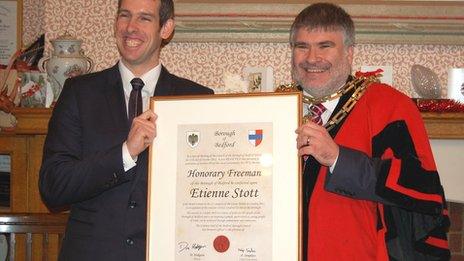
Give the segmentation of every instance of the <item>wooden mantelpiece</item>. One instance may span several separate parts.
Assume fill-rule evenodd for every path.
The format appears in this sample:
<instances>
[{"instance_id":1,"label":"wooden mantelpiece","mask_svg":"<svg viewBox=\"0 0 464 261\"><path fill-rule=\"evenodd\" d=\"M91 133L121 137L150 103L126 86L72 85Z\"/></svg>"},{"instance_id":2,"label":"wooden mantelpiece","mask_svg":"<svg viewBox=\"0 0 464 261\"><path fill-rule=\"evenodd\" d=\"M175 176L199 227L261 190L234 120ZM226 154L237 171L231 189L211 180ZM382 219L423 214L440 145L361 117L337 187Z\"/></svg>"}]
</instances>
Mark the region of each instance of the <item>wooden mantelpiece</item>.
<instances>
[{"instance_id":1,"label":"wooden mantelpiece","mask_svg":"<svg viewBox=\"0 0 464 261\"><path fill-rule=\"evenodd\" d=\"M464 139L464 113L442 113L426 112L421 114L424 121L427 131L429 138L434 139Z\"/></svg>"},{"instance_id":2,"label":"wooden mantelpiece","mask_svg":"<svg viewBox=\"0 0 464 261\"><path fill-rule=\"evenodd\" d=\"M422 115L428 134L431 139L464 139L464 113L447 113L423 112ZM18 124L14 132L16 134L47 134L48 124L51 114L52 109L44 109L18 108L13 111L13 114L18 118Z\"/></svg>"},{"instance_id":3,"label":"wooden mantelpiece","mask_svg":"<svg viewBox=\"0 0 464 261\"><path fill-rule=\"evenodd\" d=\"M14 134L46 134L48 129L48 122L51 116L52 109L48 108L17 108L12 112L17 119L18 123L15 129Z\"/></svg>"}]
</instances>

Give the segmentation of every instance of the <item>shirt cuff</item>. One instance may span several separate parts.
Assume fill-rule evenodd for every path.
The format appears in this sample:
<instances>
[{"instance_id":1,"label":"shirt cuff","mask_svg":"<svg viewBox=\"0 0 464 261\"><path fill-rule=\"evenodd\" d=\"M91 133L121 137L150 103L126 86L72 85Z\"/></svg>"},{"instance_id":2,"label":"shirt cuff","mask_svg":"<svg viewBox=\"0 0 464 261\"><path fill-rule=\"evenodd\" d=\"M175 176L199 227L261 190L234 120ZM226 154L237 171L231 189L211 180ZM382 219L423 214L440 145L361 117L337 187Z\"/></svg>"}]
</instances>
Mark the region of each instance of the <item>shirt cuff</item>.
<instances>
[{"instance_id":1,"label":"shirt cuff","mask_svg":"<svg viewBox=\"0 0 464 261\"><path fill-rule=\"evenodd\" d=\"M329 167L330 174L331 173L332 173L335 167L338 160L338 156L337 156L333 164L331 164L333 165Z\"/></svg>"},{"instance_id":2,"label":"shirt cuff","mask_svg":"<svg viewBox=\"0 0 464 261\"><path fill-rule=\"evenodd\" d=\"M137 156L134 160L131 156L128 150L126 142L124 142L122 146L123 168L124 167L125 172L136 166Z\"/></svg>"}]
</instances>

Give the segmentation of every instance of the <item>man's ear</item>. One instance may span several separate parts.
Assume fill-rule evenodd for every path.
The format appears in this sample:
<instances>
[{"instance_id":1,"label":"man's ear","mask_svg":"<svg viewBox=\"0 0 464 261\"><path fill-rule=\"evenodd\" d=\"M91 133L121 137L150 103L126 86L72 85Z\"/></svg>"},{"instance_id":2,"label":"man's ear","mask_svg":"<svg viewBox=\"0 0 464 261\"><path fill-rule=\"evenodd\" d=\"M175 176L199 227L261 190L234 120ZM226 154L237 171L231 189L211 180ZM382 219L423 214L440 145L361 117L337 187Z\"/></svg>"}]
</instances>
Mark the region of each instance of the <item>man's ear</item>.
<instances>
[{"instance_id":1,"label":"man's ear","mask_svg":"<svg viewBox=\"0 0 464 261\"><path fill-rule=\"evenodd\" d=\"M354 50L354 46L351 46L347 47L347 56L350 64L352 64L353 60Z\"/></svg>"},{"instance_id":2,"label":"man's ear","mask_svg":"<svg viewBox=\"0 0 464 261\"><path fill-rule=\"evenodd\" d=\"M171 37L175 27L175 21L172 19L168 19L164 24L161 29L160 34L161 38L164 40L170 39L170 37Z\"/></svg>"}]
</instances>

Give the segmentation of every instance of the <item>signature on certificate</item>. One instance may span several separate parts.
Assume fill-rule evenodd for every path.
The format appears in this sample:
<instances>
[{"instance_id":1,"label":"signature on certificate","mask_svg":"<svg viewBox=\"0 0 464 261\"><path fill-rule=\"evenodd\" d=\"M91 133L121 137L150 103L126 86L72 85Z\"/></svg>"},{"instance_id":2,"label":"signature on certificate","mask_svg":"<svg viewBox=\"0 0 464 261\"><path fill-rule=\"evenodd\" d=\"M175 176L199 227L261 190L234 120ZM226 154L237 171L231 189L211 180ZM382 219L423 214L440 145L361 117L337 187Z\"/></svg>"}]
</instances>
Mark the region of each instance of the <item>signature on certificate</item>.
<instances>
[{"instance_id":1,"label":"signature on certificate","mask_svg":"<svg viewBox=\"0 0 464 261\"><path fill-rule=\"evenodd\" d=\"M206 248L206 245L204 244L194 243L190 244L189 242L181 241L182 242L178 242L178 253L181 253L185 251L187 252L191 250L192 251L196 251L198 252L204 248Z\"/></svg>"},{"instance_id":2,"label":"signature on certificate","mask_svg":"<svg viewBox=\"0 0 464 261\"><path fill-rule=\"evenodd\" d=\"M239 252L241 257L256 257L256 251L255 249L251 247L246 247L248 248L238 248L238 252Z\"/></svg>"}]
</instances>

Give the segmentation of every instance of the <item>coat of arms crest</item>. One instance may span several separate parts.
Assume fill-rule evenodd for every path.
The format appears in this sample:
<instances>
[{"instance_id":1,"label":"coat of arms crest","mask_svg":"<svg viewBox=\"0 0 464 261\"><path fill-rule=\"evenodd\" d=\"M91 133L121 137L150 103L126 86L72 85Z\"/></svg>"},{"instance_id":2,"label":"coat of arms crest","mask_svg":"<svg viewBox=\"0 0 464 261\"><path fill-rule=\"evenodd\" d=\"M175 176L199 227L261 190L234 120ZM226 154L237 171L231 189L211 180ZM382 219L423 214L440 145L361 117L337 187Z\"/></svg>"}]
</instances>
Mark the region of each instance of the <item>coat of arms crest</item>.
<instances>
[{"instance_id":1,"label":"coat of arms crest","mask_svg":"<svg viewBox=\"0 0 464 261\"><path fill-rule=\"evenodd\" d=\"M249 130L248 133L248 139L249 143L256 147L257 146L262 143L263 137L263 131L262 129L258 129L256 130Z\"/></svg>"},{"instance_id":2,"label":"coat of arms crest","mask_svg":"<svg viewBox=\"0 0 464 261\"><path fill-rule=\"evenodd\" d=\"M193 148L197 146L199 142L200 138L200 132L196 131L188 131L186 134L187 144L191 147Z\"/></svg>"}]
</instances>

